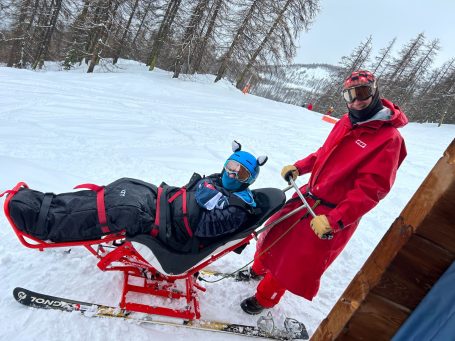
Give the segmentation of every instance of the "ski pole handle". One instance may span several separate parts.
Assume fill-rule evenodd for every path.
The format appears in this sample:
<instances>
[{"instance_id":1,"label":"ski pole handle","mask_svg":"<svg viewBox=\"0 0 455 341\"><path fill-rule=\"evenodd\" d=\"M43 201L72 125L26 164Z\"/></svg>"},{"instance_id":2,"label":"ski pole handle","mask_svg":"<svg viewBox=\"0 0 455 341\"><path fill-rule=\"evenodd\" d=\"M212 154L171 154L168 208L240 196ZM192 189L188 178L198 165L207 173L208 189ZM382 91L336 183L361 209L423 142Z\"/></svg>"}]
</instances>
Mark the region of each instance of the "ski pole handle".
<instances>
[{"instance_id":1,"label":"ski pole handle","mask_svg":"<svg viewBox=\"0 0 455 341\"><path fill-rule=\"evenodd\" d=\"M304 205L307 209L309 213L310 213L312 217L316 217L316 215L315 213L304 197L300 190L293 179L290 176L289 180L292 186L293 186Z\"/></svg>"}]
</instances>

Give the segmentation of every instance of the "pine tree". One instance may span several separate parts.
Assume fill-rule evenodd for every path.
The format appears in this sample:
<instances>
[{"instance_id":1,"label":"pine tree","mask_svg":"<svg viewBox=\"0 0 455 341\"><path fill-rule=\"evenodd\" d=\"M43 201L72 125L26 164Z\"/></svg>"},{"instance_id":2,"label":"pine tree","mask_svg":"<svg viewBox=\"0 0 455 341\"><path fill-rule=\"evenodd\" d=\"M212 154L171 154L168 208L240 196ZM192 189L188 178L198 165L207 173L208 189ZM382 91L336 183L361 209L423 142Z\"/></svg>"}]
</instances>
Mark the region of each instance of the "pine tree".
<instances>
[{"instance_id":1,"label":"pine tree","mask_svg":"<svg viewBox=\"0 0 455 341\"><path fill-rule=\"evenodd\" d=\"M39 5L39 0L31 1L33 0L21 0L18 4L13 14L13 26L12 31L13 31L11 39L12 43L8 59L7 66L12 67L22 68L26 66L26 64L30 57L31 30L33 26Z\"/></svg>"},{"instance_id":2,"label":"pine tree","mask_svg":"<svg viewBox=\"0 0 455 341\"><path fill-rule=\"evenodd\" d=\"M125 43L126 43L126 39L130 29L131 24L133 20L135 14L138 7L139 0L134 0L133 6L132 6L128 21L127 22L124 28L124 30L121 39L117 42L117 46L114 52L113 58L113 62L114 66L117 62L120 56Z\"/></svg>"},{"instance_id":3,"label":"pine tree","mask_svg":"<svg viewBox=\"0 0 455 341\"><path fill-rule=\"evenodd\" d=\"M395 43L397 38L395 37L388 45L379 51L379 55L375 57L375 62L371 65L370 69L372 73L376 76L377 80L381 78L384 71L388 66L392 57L391 52L392 54L393 47Z\"/></svg>"},{"instance_id":4,"label":"pine tree","mask_svg":"<svg viewBox=\"0 0 455 341\"><path fill-rule=\"evenodd\" d=\"M342 88L344 80L354 71L361 69L364 69L367 64L371 54L372 44L372 37L370 36L365 42L361 42L359 46L357 46L349 56L344 56L341 58L340 67L333 71L330 76L330 83L328 83L324 92L314 104L325 109L333 105L335 112L340 113L344 112L345 108L345 103L341 95Z\"/></svg>"},{"instance_id":5,"label":"pine tree","mask_svg":"<svg viewBox=\"0 0 455 341\"><path fill-rule=\"evenodd\" d=\"M180 6L182 0L170 0L165 13L157 34L154 39L153 47L148 60L149 70L152 71L155 67L162 48L165 42L169 37L170 30Z\"/></svg>"},{"instance_id":6,"label":"pine tree","mask_svg":"<svg viewBox=\"0 0 455 341\"><path fill-rule=\"evenodd\" d=\"M103 48L108 46L107 42L109 38L110 30L118 8L119 4L118 0L99 0L95 9L95 20L96 25L93 29L88 51L87 51L91 56L88 68L86 73L92 73L95 67L99 62L102 52Z\"/></svg>"},{"instance_id":7,"label":"pine tree","mask_svg":"<svg viewBox=\"0 0 455 341\"><path fill-rule=\"evenodd\" d=\"M265 49L271 53L266 53L265 59L271 55L278 61L280 61L281 54L285 54L285 61L289 63L295 55L295 45L293 39L297 37L296 33L293 37L290 33L291 29L290 21L296 26L294 31L298 32L303 28L307 29L312 19L316 14L318 10L317 1L297 0L287 0L283 3L279 2L273 8L276 16L270 27L260 43L256 48L249 58L247 63L237 78L236 88L242 88L245 84L245 79L255 64L258 57ZM257 78L257 74L253 75Z\"/></svg>"},{"instance_id":8,"label":"pine tree","mask_svg":"<svg viewBox=\"0 0 455 341\"><path fill-rule=\"evenodd\" d=\"M191 57L192 66L192 70L190 70L190 73L195 73L200 71L203 58L206 53L207 47L213 36L214 35L215 27L220 18L220 14L226 5L225 0L215 0L211 13L209 17L207 28L205 34L203 34L200 44L197 45L196 49Z\"/></svg>"},{"instance_id":9,"label":"pine tree","mask_svg":"<svg viewBox=\"0 0 455 341\"><path fill-rule=\"evenodd\" d=\"M61 11L62 7L62 0L52 0L50 7L48 17L44 31L43 30L42 40L39 44L35 57L33 62L32 69L41 68L48 53L51 41L53 34L56 29L57 21Z\"/></svg>"},{"instance_id":10,"label":"pine tree","mask_svg":"<svg viewBox=\"0 0 455 341\"><path fill-rule=\"evenodd\" d=\"M253 17L262 5L265 0L253 0L250 6L246 10L242 20L235 33L231 43L228 49L221 59L221 64L216 75L215 82L217 82L224 77L232 57L236 49L240 48L240 47L248 38L246 34L249 25L251 25L251 21Z\"/></svg>"},{"instance_id":11,"label":"pine tree","mask_svg":"<svg viewBox=\"0 0 455 341\"><path fill-rule=\"evenodd\" d=\"M183 36L182 40L179 45L177 55L175 59L174 66L174 71L173 78L178 78L181 71L184 56L187 54L188 56L188 60L190 55L195 48L195 42L200 38L199 33L200 32L199 28L202 24L203 17L208 5L209 1L207 0L199 0L194 7ZM187 68L190 68L189 62L187 62Z\"/></svg>"}]
</instances>

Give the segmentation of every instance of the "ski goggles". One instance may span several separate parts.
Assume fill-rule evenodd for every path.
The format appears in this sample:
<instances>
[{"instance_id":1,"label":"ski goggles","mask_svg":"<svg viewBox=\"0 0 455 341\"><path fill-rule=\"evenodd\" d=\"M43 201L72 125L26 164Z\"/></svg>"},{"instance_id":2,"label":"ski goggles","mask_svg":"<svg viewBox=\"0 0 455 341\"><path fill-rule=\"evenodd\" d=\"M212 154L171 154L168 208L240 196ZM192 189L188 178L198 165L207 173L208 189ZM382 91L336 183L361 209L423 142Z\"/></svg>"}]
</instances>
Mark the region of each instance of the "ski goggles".
<instances>
[{"instance_id":1,"label":"ski goggles","mask_svg":"<svg viewBox=\"0 0 455 341\"><path fill-rule=\"evenodd\" d=\"M342 94L344 99L347 103L351 103L357 100L361 101L365 100L374 95L376 87L375 85L370 86L368 85L363 85L361 86L355 87L343 90Z\"/></svg>"},{"instance_id":2,"label":"ski goggles","mask_svg":"<svg viewBox=\"0 0 455 341\"><path fill-rule=\"evenodd\" d=\"M238 162L234 160L229 160L225 163L224 168L225 172L230 176L230 175L234 175L234 178L240 181L241 182L247 182L251 175L250 171L244 166Z\"/></svg>"}]
</instances>

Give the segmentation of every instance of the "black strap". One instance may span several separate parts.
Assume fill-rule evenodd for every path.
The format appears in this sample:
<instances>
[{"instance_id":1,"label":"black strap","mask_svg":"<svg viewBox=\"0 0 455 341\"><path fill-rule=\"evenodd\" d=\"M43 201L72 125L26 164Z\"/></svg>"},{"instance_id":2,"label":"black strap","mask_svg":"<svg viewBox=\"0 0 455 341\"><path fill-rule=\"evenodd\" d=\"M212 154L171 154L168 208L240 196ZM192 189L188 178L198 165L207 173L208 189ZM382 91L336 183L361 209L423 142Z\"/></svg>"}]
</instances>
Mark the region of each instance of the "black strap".
<instances>
[{"instance_id":1,"label":"black strap","mask_svg":"<svg viewBox=\"0 0 455 341\"><path fill-rule=\"evenodd\" d=\"M306 193L304 195L305 197L309 197L314 200L316 201L320 201L320 204L326 206L330 208L335 208L336 206L335 204L328 202L318 197L313 194L307 189Z\"/></svg>"},{"instance_id":2,"label":"black strap","mask_svg":"<svg viewBox=\"0 0 455 341\"><path fill-rule=\"evenodd\" d=\"M160 210L159 233L159 237L166 243L168 240L170 236L169 235L170 231L168 231L167 225L169 222L168 216L169 214L169 205L167 201L167 195L169 190L169 186L163 183L159 186L163 188L162 189L160 201L160 205L159 210Z\"/></svg>"},{"instance_id":3,"label":"black strap","mask_svg":"<svg viewBox=\"0 0 455 341\"><path fill-rule=\"evenodd\" d=\"M47 217L50 207L54 194L52 193L45 193L44 196L40 209L37 222L36 230L39 234L40 235L46 235L47 237L46 224Z\"/></svg>"},{"instance_id":4,"label":"black strap","mask_svg":"<svg viewBox=\"0 0 455 341\"><path fill-rule=\"evenodd\" d=\"M307 198L308 197L314 200L315 201L319 201L319 204L322 205L326 206L330 208L335 208L336 206L335 204L328 202L316 196L307 190L303 195L303 196ZM286 201L286 205L293 202L302 200L297 196Z\"/></svg>"}]
</instances>

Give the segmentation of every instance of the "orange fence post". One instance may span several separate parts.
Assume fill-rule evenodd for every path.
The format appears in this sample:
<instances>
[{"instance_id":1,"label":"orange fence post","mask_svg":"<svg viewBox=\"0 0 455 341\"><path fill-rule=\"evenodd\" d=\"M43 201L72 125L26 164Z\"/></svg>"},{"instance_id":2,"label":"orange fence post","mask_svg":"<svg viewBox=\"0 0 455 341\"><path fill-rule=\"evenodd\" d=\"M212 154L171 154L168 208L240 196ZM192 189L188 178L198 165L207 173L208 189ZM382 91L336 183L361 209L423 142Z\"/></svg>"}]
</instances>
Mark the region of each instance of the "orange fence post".
<instances>
[{"instance_id":1,"label":"orange fence post","mask_svg":"<svg viewBox=\"0 0 455 341\"><path fill-rule=\"evenodd\" d=\"M334 124L340 119L327 115L323 115L322 118L322 120L327 122L330 123Z\"/></svg>"}]
</instances>

